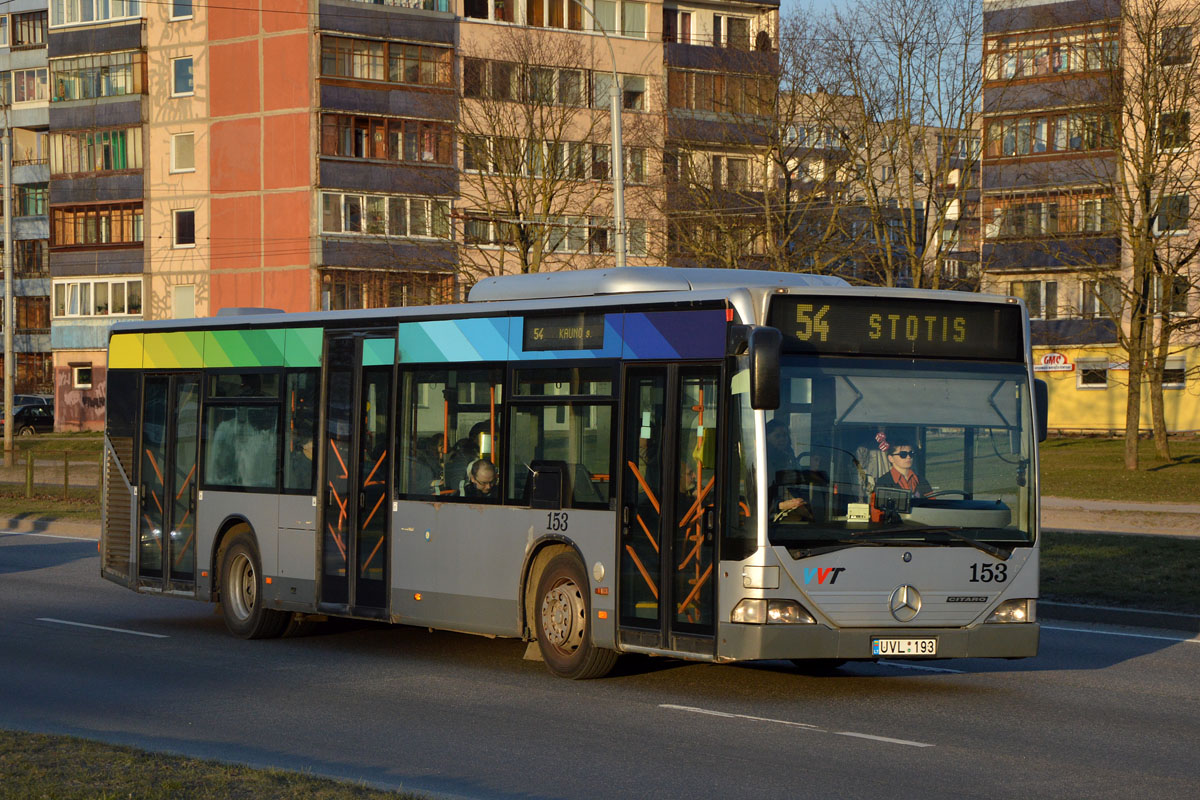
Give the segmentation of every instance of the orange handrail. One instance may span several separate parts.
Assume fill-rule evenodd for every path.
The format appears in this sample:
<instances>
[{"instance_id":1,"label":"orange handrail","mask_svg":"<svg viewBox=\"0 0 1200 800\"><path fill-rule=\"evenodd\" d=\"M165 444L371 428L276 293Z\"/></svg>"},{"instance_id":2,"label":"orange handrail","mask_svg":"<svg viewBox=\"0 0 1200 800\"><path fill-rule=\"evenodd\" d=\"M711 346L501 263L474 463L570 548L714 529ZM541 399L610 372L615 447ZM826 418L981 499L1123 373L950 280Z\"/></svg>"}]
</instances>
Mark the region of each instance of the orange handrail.
<instances>
[{"instance_id":1,"label":"orange handrail","mask_svg":"<svg viewBox=\"0 0 1200 800\"><path fill-rule=\"evenodd\" d=\"M343 469L343 474L338 479L348 479L349 475L348 469L344 461L341 456L335 441L331 436L330 440L330 444L334 454Z\"/></svg>"},{"instance_id":2,"label":"orange handrail","mask_svg":"<svg viewBox=\"0 0 1200 800\"><path fill-rule=\"evenodd\" d=\"M651 533L639 514L635 517L646 534L656 552L659 552L659 546L655 538Z\"/></svg>"},{"instance_id":3,"label":"orange handrail","mask_svg":"<svg viewBox=\"0 0 1200 800\"><path fill-rule=\"evenodd\" d=\"M697 581L692 590L679 607L677 612L681 613L693 600L700 589L710 576L712 571L712 563L704 573Z\"/></svg>"},{"instance_id":4,"label":"orange handrail","mask_svg":"<svg viewBox=\"0 0 1200 800\"><path fill-rule=\"evenodd\" d=\"M635 565L648 585L655 599L658 600L658 592L657 588L648 572L638 557L632 546L627 544L626 549L633 561Z\"/></svg>"},{"instance_id":5,"label":"orange handrail","mask_svg":"<svg viewBox=\"0 0 1200 800\"><path fill-rule=\"evenodd\" d=\"M186 489L196 469L196 465L193 464L192 468L189 472L183 483L183 486L177 494L175 499L178 500L182 495Z\"/></svg>"},{"instance_id":6,"label":"orange handrail","mask_svg":"<svg viewBox=\"0 0 1200 800\"><path fill-rule=\"evenodd\" d=\"M378 542L366 561L360 569L360 576L364 574L369 566L374 557L384 542L384 537L380 535Z\"/></svg>"},{"instance_id":7,"label":"orange handrail","mask_svg":"<svg viewBox=\"0 0 1200 800\"><path fill-rule=\"evenodd\" d=\"M698 516L697 513L707 493L712 489L715 479L715 474L699 493L694 503L685 514L678 527L682 528L692 522L694 515Z\"/></svg>"},{"instance_id":8,"label":"orange handrail","mask_svg":"<svg viewBox=\"0 0 1200 800\"><path fill-rule=\"evenodd\" d=\"M345 547L337 530L336 531L331 523L326 523L338 548L344 561L346 560L347 556Z\"/></svg>"},{"instance_id":9,"label":"orange handrail","mask_svg":"<svg viewBox=\"0 0 1200 800\"><path fill-rule=\"evenodd\" d=\"M628 465L632 471L635 477L650 501L655 511L661 513L660 505L657 499L633 461L627 461Z\"/></svg>"},{"instance_id":10,"label":"orange handrail","mask_svg":"<svg viewBox=\"0 0 1200 800\"><path fill-rule=\"evenodd\" d=\"M381 455L375 466L374 466L364 482L364 486L368 486L382 484L383 481L372 483L371 479L380 466L387 457L388 453L386 448Z\"/></svg>"}]
</instances>

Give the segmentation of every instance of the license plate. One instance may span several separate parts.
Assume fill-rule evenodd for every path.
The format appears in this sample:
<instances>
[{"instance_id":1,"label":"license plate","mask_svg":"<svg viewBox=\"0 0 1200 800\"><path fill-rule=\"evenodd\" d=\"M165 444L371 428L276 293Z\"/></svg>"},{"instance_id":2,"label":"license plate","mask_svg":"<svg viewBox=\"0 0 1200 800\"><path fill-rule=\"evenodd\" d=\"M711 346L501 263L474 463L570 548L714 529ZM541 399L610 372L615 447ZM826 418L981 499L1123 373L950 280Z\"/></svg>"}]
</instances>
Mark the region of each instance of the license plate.
<instances>
[{"instance_id":1,"label":"license plate","mask_svg":"<svg viewBox=\"0 0 1200 800\"><path fill-rule=\"evenodd\" d=\"M874 656L931 656L936 655L936 638L872 638L872 651Z\"/></svg>"}]
</instances>

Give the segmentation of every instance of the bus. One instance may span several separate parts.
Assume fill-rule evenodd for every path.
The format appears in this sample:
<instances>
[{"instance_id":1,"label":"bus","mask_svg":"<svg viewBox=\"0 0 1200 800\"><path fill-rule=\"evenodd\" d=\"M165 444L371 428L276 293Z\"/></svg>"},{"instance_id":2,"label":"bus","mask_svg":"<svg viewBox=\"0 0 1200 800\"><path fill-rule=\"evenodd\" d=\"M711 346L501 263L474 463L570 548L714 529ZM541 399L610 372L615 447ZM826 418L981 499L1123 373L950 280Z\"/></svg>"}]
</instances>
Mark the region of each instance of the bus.
<instances>
[{"instance_id":1,"label":"bus","mask_svg":"<svg viewBox=\"0 0 1200 800\"><path fill-rule=\"evenodd\" d=\"M211 318L118 323L109 334L101 575L141 593L184 596L218 604L230 633L243 638L274 638L326 617L351 617L528 641L527 656L567 679L603 677L624 652L706 661L783 660L818 668L854 660L1034 656L1038 650L1038 443L1045 436L1045 387L1032 377L1028 314L1016 298L939 291L853 287L833 277L773 272L646 267L486 278L456 305L302 313L230 308Z\"/></svg>"}]
</instances>

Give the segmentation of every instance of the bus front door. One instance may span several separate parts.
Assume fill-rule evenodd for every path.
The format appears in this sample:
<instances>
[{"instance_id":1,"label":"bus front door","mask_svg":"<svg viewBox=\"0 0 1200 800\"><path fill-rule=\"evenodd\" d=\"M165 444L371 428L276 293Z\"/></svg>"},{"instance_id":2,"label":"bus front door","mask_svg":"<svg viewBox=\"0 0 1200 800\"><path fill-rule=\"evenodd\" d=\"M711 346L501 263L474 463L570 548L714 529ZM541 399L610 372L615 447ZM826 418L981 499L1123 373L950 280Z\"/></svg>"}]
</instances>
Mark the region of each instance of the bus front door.
<instances>
[{"instance_id":1,"label":"bus front door","mask_svg":"<svg viewBox=\"0 0 1200 800\"><path fill-rule=\"evenodd\" d=\"M326 343L325 429L323 439L323 474L320 482L322 547L321 606L332 612L379 618L387 617L389 573L390 480L392 385L395 339L365 334L330 334Z\"/></svg>"},{"instance_id":2,"label":"bus front door","mask_svg":"<svg viewBox=\"0 0 1200 800\"><path fill-rule=\"evenodd\" d=\"M200 380L197 374L147 375L144 385L138 493L138 575L140 585L169 590L174 589L191 590L195 579L195 517L196 503Z\"/></svg>"},{"instance_id":3,"label":"bus front door","mask_svg":"<svg viewBox=\"0 0 1200 800\"><path fill-rule=\"evenodd\" d=\"M718 451L720 367L712 366L666 365L651 367L631 367L626 370L620 527L619 627L621 645L708 655L714 654L714 643L716 499L719 495Z\"/></svg>"}]
</instances>

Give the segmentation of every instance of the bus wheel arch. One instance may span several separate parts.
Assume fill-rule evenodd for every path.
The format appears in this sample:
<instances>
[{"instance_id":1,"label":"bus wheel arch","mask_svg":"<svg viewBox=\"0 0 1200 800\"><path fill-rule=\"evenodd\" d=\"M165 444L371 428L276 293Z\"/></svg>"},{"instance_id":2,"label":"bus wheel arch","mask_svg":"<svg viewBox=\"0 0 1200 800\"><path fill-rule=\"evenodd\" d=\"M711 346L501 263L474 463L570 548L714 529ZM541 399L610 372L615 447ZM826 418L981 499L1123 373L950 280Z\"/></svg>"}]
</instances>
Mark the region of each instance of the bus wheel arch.
<instances>
[{"instance_id":1,"label":"bus wheel arch","mask_svg":"<svg viewBox=\"0 0 1200 800\"><path fill-rule=\"evenodd\" d=\"M610 672L619 657L615 651L597 647L593 643L589 580L583 561L572 546L552 546L546 548L541 568L531 572L531 580L536 574L535 604L527 608L533 619L533 627L544 662L549 670L557 676L572 679L588 679L602 677Z\"/></svg>"},{"instance_id":2,"label":"bus wheel arch","mask_svg":"<svg viewBox=\"0 0 1200 800\"><path fill-rule=\"evenodd\" d=\"M528 553L522 573L521 584L520 627L526 640L536 639L536 627L534 619L539 607L539 599L536 594L541 575L547 565L554 557L566 553L574 554L582 562L582 556L577 547L568 539L558 536L548 536L534 544Z\"/></svg>"},{"instance_id":3,"label":"bus wheel arch","mask_svg":"<svg viewBox=\"0 0 1200 800\"><path fill-rule=\"evenodd\" d=\"M261 557L257 540L252 527L243 519L226 520L221 530L216 547L217 555L213 571L216 578L216 590L226 627L235 636L246 639L275 638L283 634L291 618L291 614L266 607Z\"/></svg>"}]
</instances>

